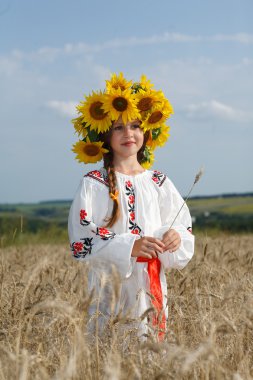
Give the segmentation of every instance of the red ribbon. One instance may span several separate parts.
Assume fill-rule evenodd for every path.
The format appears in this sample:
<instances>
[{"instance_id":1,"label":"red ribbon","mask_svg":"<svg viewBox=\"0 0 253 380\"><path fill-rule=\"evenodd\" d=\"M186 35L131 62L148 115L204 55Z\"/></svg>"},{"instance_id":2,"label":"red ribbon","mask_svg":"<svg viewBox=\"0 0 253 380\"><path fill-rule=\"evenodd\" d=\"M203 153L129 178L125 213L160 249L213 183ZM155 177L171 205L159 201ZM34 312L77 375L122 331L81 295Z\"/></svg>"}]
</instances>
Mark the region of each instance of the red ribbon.
<instances>
[{"instance_id":1,"label":"red ribbon","mask_svg":"<svg viewBox=\"0 0 253 380\"><path fill-rule=\"evenodd\" d=\"M160 279L160 273L161 263L158 258L149 259L141 257L137 257L137 262L146 262L148 263L147 267L150 281L150 292L152 296L152 303L155 309L155 314L152 319L153 326L158 326L159 330L158 334L159 340L163 339L165 333L166 323L166 319L165 314L163 308L163 298Z\"/></svg>"}]
</instances>

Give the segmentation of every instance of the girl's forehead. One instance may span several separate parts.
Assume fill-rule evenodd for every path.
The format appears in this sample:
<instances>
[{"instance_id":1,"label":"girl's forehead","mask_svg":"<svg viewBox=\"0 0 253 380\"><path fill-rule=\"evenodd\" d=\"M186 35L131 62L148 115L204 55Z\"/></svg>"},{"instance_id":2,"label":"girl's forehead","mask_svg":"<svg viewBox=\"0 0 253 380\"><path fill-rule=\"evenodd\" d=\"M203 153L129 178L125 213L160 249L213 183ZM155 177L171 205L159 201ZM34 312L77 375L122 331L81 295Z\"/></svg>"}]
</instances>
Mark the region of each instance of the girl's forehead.
<instances>
[{"instance_id":1,"label":"girl's forehead","mask_svg":"<svg viewBox=\"0 0 253 380\"><path fill-rule=\"evenodd\" d=\"M137 124L135 123L141 124L141 121L138 119L131 120L129 121L125 124L124 123L121 116L117 119L119 120L114 121L113 124L114 125L120 124L121 125L123 124L124 126L131 125L134 123Z\"/></svg>"}]
</instances>

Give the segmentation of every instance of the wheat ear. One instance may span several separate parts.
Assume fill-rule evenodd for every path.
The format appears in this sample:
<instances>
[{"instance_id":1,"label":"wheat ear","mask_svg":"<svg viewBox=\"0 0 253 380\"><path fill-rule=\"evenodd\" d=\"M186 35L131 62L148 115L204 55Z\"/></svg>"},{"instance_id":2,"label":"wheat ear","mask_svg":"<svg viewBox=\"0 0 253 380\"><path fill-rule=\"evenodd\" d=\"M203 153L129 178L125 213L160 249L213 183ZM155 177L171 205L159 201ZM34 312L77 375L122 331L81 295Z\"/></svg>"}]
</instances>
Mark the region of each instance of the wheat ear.
<instances>
[{"instance_id":1,"label":"wheat ear","mask_svg":"<svg viewBox=\"0 0 253 380\"><path fill-rule=\"evenodd\" d=\"M195 179L183 203L181 207L174 218L169 228L170 229L171 229L175 222L182 209L187 201L194 187L200 179L202 176L204 172L204 170L202 167L197 174L196 173Z\"/></svg>"}]
</instances>

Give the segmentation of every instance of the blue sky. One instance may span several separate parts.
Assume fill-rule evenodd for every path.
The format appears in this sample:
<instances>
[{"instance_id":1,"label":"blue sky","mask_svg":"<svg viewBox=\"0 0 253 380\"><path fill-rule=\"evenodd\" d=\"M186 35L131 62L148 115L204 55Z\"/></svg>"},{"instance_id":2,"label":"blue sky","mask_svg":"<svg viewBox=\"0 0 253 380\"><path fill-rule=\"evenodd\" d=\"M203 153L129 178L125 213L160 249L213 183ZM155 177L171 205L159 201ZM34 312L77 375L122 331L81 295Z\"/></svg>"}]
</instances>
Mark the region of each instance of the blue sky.
<instances>
[{"instance_id":1,"label":"blue sky","mask_svg":"<svg viewBox=\"0 0 253 380\"><path fill-rule=\"evenodd\" d=\"M36 1L0 0L0 96L1 102L0 125L0 173L1 177L0 202L33 202L50 199L72 199L82 174L102 164L85 166L76 162L70 146L77 140L70 120L75 114L75 106L87 93L104 88L105 79L109 79L111 73L123 71L126 77L137 81L142 73L148 76L157 89L162 89L173 105L175 113L170 120L171 136L165 147L156 150L156 160L154 168L163 171L171 178L182 194L186 194L199 168L204 165L205 174L194 190L194 195L253 191L252 161L253 113L252 107L253 95L253 4L252 0L174 1L166 0L110 1L52 0Z\"/></svg>"}]
</instances>

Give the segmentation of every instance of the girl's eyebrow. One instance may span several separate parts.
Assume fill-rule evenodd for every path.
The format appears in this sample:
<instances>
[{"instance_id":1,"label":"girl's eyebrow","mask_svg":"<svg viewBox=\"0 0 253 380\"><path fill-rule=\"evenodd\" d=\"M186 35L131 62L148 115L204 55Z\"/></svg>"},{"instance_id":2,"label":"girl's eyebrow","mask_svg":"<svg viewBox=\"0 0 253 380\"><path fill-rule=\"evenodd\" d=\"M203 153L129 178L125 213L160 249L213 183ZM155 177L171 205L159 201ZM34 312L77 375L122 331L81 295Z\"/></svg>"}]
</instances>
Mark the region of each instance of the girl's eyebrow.
<instances>
[{"instance_id":1,"label":"girl's eyebrow","mask_svg":"<svg viewBox=\"0 0 253 380\"><path fill-rule=\"evenodd\" d=\"M121 126L125 127L125 124L122 122L117 122L113 124L113 127ZM136 121L132 121L131 120L130 125L134 125L136 124L141 125L141 122L137 120Z\"/></svg>"}]
</instances>

